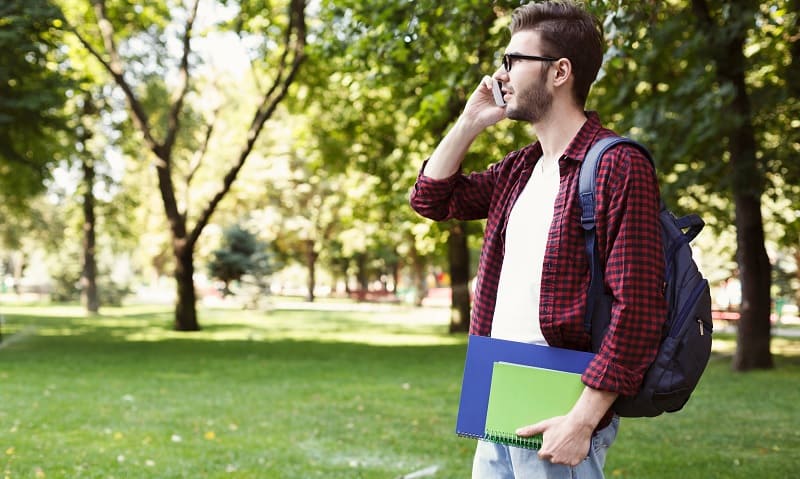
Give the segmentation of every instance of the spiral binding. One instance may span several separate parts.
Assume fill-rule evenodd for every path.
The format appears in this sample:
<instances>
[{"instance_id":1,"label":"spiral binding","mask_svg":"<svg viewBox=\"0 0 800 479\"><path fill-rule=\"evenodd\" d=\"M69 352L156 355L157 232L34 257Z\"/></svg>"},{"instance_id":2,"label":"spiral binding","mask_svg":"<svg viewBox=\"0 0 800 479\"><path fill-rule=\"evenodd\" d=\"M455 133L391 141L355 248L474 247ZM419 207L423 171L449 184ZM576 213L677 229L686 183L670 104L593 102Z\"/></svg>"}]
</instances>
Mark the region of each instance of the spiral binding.
<instances>
[{"instance_id":1,"label":"spiral binding","mask_svg":"<svg viewBox=\"0 0 800 479\"><path fill-rule=\"evenodd\" d=\"M494 442L516 447L520 447L537 450L541 448L542 444L542 436L538 435L530 437L523 437L497 430L486 429L484 439Z\"/></svg>"}]
</instances>

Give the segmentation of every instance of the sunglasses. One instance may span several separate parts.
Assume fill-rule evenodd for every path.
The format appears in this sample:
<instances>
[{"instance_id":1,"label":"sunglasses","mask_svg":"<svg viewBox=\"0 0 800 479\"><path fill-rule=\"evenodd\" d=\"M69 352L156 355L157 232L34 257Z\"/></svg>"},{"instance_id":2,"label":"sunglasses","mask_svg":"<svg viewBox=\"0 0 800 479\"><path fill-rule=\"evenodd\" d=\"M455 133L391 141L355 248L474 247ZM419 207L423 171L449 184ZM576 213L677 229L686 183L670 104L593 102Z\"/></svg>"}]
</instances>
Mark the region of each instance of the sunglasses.
<instances>
[{"instance_id":1,"label":"sunglasses","mask_svg":"<svg viewBox=\"0 0 800 479\"><path fill-rule=\"evenodd\" d=\"M513 60L520 60L543 61L550 62L557 61L558 58L542 56L529 55L515 54L513 53L503 54L502 64L506 72L510 72L512 66Z\"/></svg>"}]
</instances>

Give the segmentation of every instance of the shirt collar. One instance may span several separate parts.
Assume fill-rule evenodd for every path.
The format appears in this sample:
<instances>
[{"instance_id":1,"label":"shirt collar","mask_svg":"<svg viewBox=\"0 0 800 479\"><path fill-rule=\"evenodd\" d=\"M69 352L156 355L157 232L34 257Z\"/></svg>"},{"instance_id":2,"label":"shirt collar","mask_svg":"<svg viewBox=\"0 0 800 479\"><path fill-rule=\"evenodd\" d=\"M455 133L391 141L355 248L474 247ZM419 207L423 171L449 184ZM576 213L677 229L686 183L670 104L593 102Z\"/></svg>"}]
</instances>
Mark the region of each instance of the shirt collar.
<instances>
[{"instance_id":1,"label":"shirt collar","mask_svg":"<svg viewBox=\"0 0 800 479\"><path fill-rule=\"evenodd\" d=\"M563 157L575 161L582 161L592 144L595 142L598 135L603 129L598 113L594 111L585 111L587 119L565 150ZM535 165L543 153L540 141L536 141L520 151L522 159L529 166Z\"/></svg>"},{"instance_id":2,"label":"shirt collar","mask_svg":"<svg viewBox=\"0 0 800 479\"><path fill-rule=\"evenodd\" d=\"M603 128L598 114L594 111L586 111L587 120L572 140L565 151L563 156L576 161L582 161L591 146L595 141L598 134Z\"/></svg>"}]
</instances>

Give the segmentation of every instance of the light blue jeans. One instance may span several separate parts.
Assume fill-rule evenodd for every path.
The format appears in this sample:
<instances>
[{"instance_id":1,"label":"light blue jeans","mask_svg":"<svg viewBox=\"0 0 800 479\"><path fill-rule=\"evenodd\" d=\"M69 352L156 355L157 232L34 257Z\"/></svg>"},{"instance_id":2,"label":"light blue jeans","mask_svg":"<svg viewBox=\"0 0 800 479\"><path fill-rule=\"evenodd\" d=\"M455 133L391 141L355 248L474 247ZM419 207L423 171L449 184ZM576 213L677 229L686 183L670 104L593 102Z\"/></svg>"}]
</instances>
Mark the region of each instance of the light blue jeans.
<instances>
[{"instance_id":1,"label":"light blue jeans","mask_svg":"<svg viewBox=\"0 0 800 479\"><path fill-rule=\"evenodd\" d=\"M619 424L619 418L615 416L610 424L596 433L592 439L589 454L583 462L575 467L553 464L538 457L537 451L509 446L479 440L473 464L472 479L604 479L603 469L608 449L615 440Z\"/></svg>"}]
</instances>

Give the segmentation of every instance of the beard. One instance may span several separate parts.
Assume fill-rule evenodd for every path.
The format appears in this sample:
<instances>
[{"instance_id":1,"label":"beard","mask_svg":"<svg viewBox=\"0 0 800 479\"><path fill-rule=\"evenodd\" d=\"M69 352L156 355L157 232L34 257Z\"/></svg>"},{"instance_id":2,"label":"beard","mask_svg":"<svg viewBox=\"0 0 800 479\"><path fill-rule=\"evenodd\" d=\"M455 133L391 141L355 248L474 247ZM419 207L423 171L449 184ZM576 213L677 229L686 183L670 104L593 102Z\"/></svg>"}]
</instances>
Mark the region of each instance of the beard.
<instances>
[{"instance_id":1,"label":"beard","mask_svg":"<svg viewBox=\"0 0 800 479\"><path fill-rule=\"evenodd\" d=\"M512 108L511 104L506 114L508 118L515 120L537 123L544 119L549 113L552 106L553 96L546 88L543 83L544 78L540 78L540 81L530 85L525 89L520 91L516 96L516 101Z\"/></svg>"}]
</instances>

